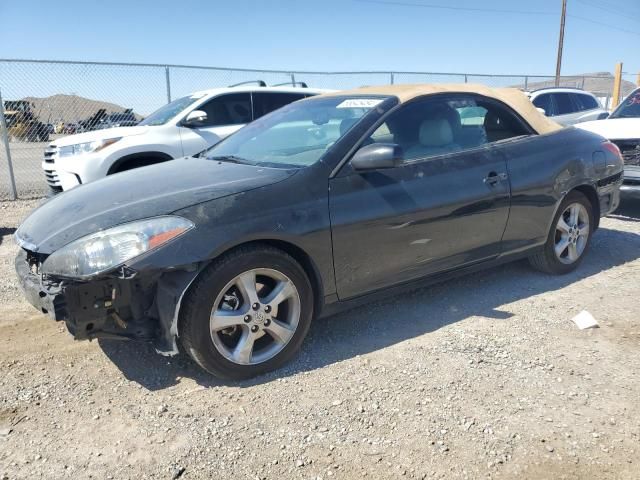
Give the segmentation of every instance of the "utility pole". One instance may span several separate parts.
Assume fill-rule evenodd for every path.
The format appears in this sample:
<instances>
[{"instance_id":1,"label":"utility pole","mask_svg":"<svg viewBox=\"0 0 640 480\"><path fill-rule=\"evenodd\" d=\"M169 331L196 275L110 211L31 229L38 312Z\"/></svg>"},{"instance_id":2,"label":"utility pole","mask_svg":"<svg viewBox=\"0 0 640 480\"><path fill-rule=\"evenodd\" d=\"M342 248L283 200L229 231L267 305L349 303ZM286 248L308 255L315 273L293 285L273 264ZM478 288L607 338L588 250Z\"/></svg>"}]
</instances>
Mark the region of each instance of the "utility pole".
<instances>
[{"instance_id":1,"label":"utility pole","mask_svg":"<svg viewBox=\"0 0 640 480\"><path fill-rule=\"evenodd\" d=\"M562 0L562 8L559 39L557 58L555 84L556 88L560 83L561 68L563 48L564 36L565 24L566 12L567 0Z\"/></svg>"}]
</instances>

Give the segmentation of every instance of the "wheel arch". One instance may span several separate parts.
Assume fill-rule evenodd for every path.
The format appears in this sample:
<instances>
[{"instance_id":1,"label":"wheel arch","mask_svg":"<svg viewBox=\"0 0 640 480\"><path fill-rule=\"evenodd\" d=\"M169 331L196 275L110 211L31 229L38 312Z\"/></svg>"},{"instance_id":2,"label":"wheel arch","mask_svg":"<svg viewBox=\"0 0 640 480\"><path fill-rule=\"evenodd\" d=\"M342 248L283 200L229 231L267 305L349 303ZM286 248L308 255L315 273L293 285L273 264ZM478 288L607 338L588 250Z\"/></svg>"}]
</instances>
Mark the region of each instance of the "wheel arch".
<instances>
[{"instance_id":1,"label":"wheel arch","mask_svg":"<svg viewBox=\"0 0 640 480\"><path fill-rule=\"evenodd\" d=\"M324 287L320 271L310 255L304 249L292 242L283 239L267 238L249 240L230 246L208 261L207 265L217 258L230 253L240 248L257 247L264 245L276 248L288 254L296 260L301 266L305 272L311 284L314 297L314 319L318 316L324 304Z\"/></svg>"},{"instance_id":2,"label":"wheel arch","mask_svg":"<svg viewBox=\"0 0 640 480\"><path fill-rule=\"evenodd\" d=\"M181 284L183 287L180 292L173 291L175 302L173 305L172 319L165 323L166 332L172 337L180 335L180 312L182 305L182 300L191 290L195 282L208 265L216 259L221 257L241 248L265 246L276 248L288 254L301 265L311 283L312 291L314 297L313 314L314 319L318 317L324 305L324 287L322 283L320 272L310 255L299 246L285 240L277 239L266 239L261 239L248 241L231 246L206 262L202 264L195 274L187 275ZM173 349L175 350L167 354L172 354L177 353L177 349Z\"/></svg>"},{"instance_id":3,"label":"wheel arch","mask_svg":"<svg viewBox=\"0 0 640 480\"><path fill-rule=\"evenodd\" d=\"M143 152L134 153L122 156L112 163L108 169L107 174L108 175L114 174L124 170L121 169L129 162L146 159L156 159L159 161L150 163L161 163L166 161L173 160L172 156L164 152L158 151L147 151Z\"/></svg>"},{"instance_id":4,"label":"wheel arch","mask_svg":"<svg viewBox=\"0 0 640 480\"><path fill-rule=\"evenodd\" d=\"M598 195L596 189L591 185L585 184L576 187L566 194L568 195L572 191L577 191L585 195L590 202L592 206L593 217L594 223L594 231L599 227L600 217L600 204Z\"/></svg>"},{"instance_id":5,"label":"wheel arch","mask_svg":"<svg viewBox=\"0 0 640 480\"><path fill-rule=\"evenodd\" d=\"M553 222L564 199L572 192L576 191L586 196L592 206L594 225L594 231L599 227L600 215L600 207L599 200L596 189L593 185L585 183L583 184L577 185L566 191L563 195L559 195L553 209L553 213L550 217L548 221L545 237L553 226Z\"/></svg>"}]
</instances>

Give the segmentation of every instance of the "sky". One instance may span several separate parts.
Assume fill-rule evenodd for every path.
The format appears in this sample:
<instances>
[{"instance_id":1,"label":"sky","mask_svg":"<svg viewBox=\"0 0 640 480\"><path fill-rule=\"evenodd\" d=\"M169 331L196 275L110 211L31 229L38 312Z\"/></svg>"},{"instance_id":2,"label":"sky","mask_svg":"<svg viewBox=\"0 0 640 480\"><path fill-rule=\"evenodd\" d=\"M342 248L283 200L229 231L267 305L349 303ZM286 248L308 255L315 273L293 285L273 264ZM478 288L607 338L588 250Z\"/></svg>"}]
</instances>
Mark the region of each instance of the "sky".
<instances>
[{"instance_id":1,"label":"sky","mask_svg":"<svg viewBox=\"0 0 640 480\"><path fill-rule=\"evenodd\" d=\"M49 59L180 64L251 68L334 71L387 70L552 75L555 71L561 0L516 1L504 0L259 0L206 1L185 0L31 1L0 0L0 58ZM562 74L613 71L616 62L622 61L626 72L640 72L640 0L569 0Z\"/></svg>"}]
</instances>

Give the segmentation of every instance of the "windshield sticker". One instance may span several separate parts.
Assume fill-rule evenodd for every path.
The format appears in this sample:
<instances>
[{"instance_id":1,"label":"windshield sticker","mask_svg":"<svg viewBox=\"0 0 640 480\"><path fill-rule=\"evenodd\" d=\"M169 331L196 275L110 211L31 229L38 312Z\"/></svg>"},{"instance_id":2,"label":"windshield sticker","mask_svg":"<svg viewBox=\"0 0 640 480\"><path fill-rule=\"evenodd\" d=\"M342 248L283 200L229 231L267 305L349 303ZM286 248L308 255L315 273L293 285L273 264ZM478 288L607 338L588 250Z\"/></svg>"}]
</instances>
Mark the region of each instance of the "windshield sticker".
<instances>
[{"instance_id":1,"label":"windshield sticker","mask_svg":"<svg viewBox=\"0 0 640 480\"><path fill-rule=\"evenodd\" d=\"M349 99L345 100L339 104L336 108L372 108L376 106L382 102L382 99L364 99L361 98L357 99Z\"/></svg>"}]
</instances>

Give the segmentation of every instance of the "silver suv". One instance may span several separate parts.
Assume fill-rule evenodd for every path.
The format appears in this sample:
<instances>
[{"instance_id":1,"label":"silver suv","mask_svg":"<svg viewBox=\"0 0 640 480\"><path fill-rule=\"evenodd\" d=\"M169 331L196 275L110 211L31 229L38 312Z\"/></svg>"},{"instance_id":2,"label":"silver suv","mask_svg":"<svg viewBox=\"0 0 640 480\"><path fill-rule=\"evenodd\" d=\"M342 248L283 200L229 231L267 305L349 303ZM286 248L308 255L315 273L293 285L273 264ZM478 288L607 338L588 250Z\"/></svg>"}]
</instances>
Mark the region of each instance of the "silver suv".
<instances>
[{"instance_id":1,"label":"silver suv","mask_svg":"<svg viewBox=\"0 0 640 480\"><path fill-rule=\"evenodd\" d=\"M543 110L548 117L553 117L553 120L565 126L587 121L596 120L606 118L608 114L606 110L602 108L598 100L593 94L577 88L569 88L553 87L551 88L545 88L534 91L528 94L529 98L536 107Z\"/></svg>"}]
</instances>

